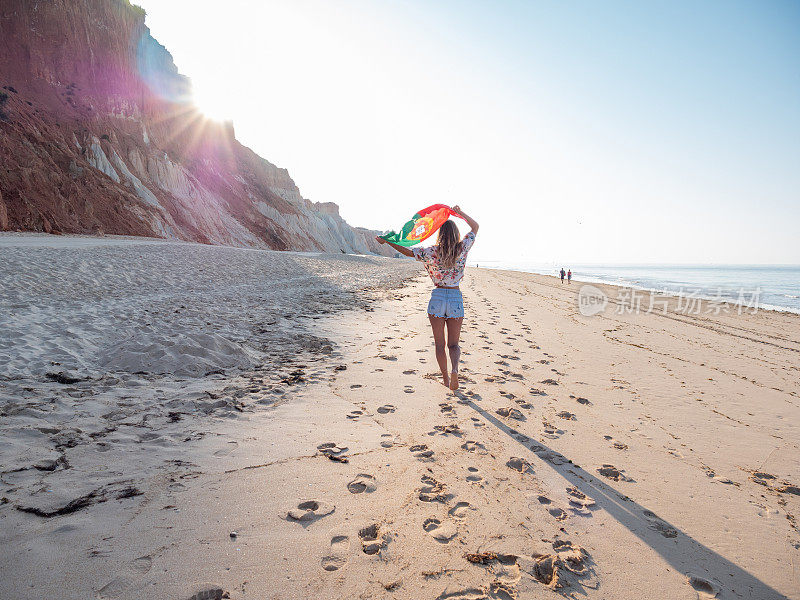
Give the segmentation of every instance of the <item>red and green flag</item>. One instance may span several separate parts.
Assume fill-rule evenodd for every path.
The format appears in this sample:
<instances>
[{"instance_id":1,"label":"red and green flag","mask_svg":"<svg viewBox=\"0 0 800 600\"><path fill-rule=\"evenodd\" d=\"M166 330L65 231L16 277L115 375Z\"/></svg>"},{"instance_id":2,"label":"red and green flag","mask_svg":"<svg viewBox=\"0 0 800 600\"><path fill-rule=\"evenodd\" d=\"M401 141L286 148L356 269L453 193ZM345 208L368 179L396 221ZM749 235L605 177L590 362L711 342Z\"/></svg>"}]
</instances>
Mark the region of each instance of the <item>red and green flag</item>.
<instances>
[{"instance_id":1,"label":"red and green flag","mask_svg":"<svg viewBox=\"0 0 800 600\"><path fill-rule=\"evenodd\" d=\"M423 241L435 233L451 215L457 215L447 206L443 204L435 204L417 212L401 229L399 233L393 231L380 237L385 240L406 247L415 245Z\"/></svg>"}]
</instances>

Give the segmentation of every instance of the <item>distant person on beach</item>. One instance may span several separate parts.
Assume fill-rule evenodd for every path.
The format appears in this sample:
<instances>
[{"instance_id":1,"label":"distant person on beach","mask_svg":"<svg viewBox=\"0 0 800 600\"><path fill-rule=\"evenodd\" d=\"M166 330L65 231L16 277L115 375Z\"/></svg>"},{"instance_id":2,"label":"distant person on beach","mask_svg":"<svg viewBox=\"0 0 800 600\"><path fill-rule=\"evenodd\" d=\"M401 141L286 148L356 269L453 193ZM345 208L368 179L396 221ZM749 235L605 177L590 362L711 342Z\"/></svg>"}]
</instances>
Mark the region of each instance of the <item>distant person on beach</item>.
<instances>
[{"instance_id":1,"label":"distant person on beach","mask_svg":"<svg viewBox=\"0 0 800 600\"><path fill-rule=\"evenodd\" d=\"M572 275L571 269L569 269L567 273L567 278L568 284L571 283L571 279Z\"/></svg>"},{"instance_id":2,"label":"distant person on beach","mask_svg":"<svg viewBox=\"0 0 800 600\"><path fill-rule=\"evenodd\" d=\"M562 267L560 271L560 275L561 283L563 284L566 273L564 269Z\"/></svg>"},{"instance_id":3,"label":"distant person on beach","mask_svg":"<svg viewBox=\"0 0 800 600\"><path fill-rule=\"evenodd\" d=\"M444 385L454 391L459 388L458 371L460 353L459 339L464 315L463 300L459 285L463 277L467 255L474 242L479 226L477 222L462 211L458 205L451 209L467 222L471 229L462 240L455 222L451 220L446 221L439 230L436 245L425 248L417 247L410 249L377 237L379 244L388 243L396 250L423 263L435 286L430 297L427 310L434 338L436 358L441 371ZM446 346L449 353L452 369L448 369ZM447 333L445 342L445 328Z\"/></svg>"}]
</instances>

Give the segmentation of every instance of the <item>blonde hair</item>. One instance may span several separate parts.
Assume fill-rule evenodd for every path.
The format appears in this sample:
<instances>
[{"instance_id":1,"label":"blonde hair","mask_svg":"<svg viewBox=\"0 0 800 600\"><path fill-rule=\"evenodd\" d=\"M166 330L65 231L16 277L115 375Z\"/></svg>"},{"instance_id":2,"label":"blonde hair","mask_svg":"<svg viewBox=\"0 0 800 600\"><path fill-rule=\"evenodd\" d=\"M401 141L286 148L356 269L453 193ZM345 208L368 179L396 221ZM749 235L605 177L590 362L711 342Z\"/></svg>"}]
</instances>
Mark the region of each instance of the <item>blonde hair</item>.
<instances>
[{"instance_id":1,"label":"blonde hair","mask_svg":"<svg viewBox=\"0 0 800 600\"><path fill-rule=\"evenodd\" d=\"M448 220L443 224L439 230L437 242L437 253L440 265L445 268L451 268L455 266L457 261L461 254L463 246L458 229L454 221Z\"/></svg>"}]
</instances>

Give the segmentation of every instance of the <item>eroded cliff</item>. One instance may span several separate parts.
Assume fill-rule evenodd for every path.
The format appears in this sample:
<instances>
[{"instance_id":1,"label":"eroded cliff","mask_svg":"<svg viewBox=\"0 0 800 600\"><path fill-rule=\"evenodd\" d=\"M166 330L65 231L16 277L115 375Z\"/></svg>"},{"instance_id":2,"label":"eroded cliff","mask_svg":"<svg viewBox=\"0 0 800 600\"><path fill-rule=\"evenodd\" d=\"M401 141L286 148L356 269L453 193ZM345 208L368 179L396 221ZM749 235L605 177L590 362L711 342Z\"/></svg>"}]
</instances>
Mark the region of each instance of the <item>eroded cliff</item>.
<instances>
[{"instance_id":1,"label":"eroded cliff","mask_svg":"<svg viewBox=\"0 0 800 600\"><path fill-rule=\"evenodd\" d=\"M237 141L232 126L208 120L190 103L190 81L179 73L168 51L149 34L143 11L125 0L53 0L46 2L3 0L0 11L0 229L74 233L101 233L152 236L240 246L333 252L386 253L386 247L374 243L374 232L350 226L340 218L336 204L311 202L303 198L287 171L268 162Z\"/></svg>"}]
</instances>

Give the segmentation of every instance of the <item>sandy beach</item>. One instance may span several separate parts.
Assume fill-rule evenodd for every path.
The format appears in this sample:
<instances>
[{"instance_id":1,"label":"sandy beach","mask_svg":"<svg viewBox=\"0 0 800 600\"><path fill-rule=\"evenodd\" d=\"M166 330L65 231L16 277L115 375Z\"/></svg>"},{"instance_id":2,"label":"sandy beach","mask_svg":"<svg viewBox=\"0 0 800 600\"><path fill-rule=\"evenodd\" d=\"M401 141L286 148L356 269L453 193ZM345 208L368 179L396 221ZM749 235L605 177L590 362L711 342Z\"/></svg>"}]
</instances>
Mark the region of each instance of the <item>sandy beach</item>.
<instances>
[{"instance_id":1,"label":"sandy beach","mask_svg":"<svg viewBox=\"0 0 800 600\"><path fill-rule=\"evenodd\" d=\"M744 598L762 600L800 597L800 315L767 311L682 314L671 297L665 311L628 311L612 286L595 285L611 299L603 313L585 317L578 309L579 283L562 284L552 277L468 267L463 286L467 314L462 339L461 389L454 394L439 383L425 307L431 284L416 262L370 256L270 252L139 239L0 235L0 597L12 599L369 599L589 598L598 600Z\"/></svg>"}]
</instances>

